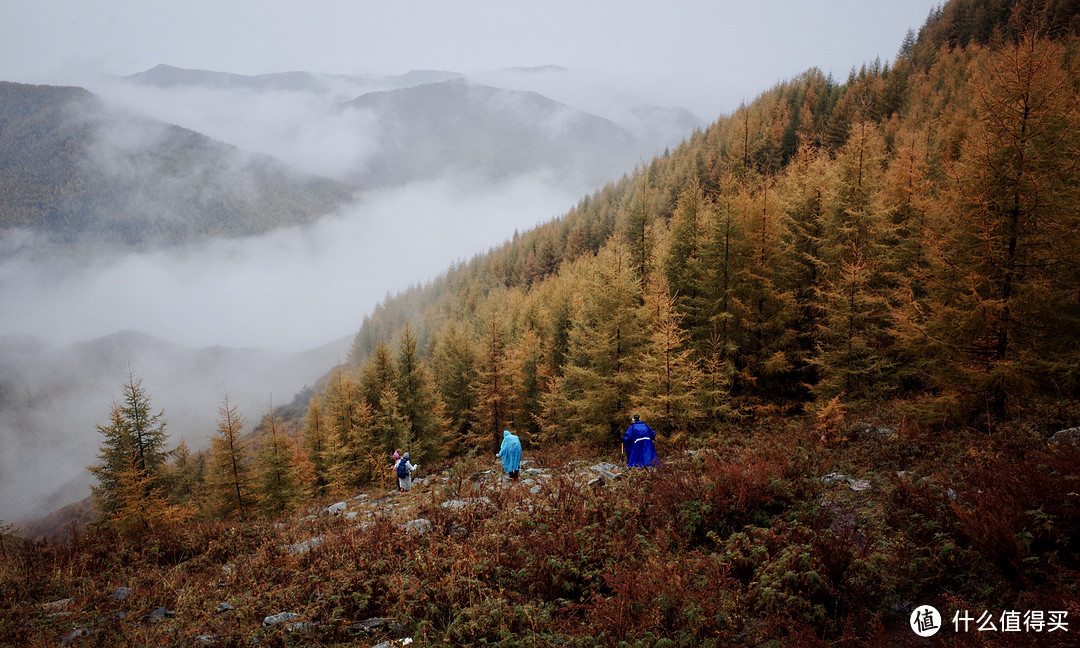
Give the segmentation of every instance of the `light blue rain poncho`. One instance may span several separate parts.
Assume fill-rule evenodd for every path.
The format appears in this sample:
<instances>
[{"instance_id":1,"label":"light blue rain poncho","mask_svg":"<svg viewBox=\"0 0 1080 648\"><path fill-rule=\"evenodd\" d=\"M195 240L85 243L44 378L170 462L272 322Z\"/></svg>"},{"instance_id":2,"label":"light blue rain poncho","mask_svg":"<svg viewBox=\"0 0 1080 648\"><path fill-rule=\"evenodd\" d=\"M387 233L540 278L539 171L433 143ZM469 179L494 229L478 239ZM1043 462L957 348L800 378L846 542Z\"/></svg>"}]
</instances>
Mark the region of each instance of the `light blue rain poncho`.
<instances>
[{"instance_id":1,"label":"light blue rain poncho","mask_svg":"<svg viewBox=\"0 0 1080 648\"><path fill-rule=\"evenodd\" d=\"M522 447L519 438L508 430L504 430L502 443L497 458L501 458L504 472L508 474L519 470L522 456Z\"/></svg>"}]
</instances>

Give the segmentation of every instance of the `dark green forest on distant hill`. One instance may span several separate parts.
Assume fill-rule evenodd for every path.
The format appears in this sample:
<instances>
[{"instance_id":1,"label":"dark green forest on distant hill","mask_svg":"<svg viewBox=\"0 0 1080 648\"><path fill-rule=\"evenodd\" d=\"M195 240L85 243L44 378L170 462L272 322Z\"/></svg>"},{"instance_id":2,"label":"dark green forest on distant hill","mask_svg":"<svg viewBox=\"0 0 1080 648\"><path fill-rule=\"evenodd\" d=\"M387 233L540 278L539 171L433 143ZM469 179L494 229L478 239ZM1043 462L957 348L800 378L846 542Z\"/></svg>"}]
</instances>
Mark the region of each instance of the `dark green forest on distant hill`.
<instances>
[{"instance_id":1,"label":"dark green forest on distant hill","mask_svg":"<svg viewBox=\"0 0 1080 648\"><path fill-rule=\"evenodd\" d=\"M214 237L260 234L278 227L309 222L352 200L353 189L340 183L298 173L265 156L252 155L189 130L118 112L81 88L40 86L0 82L0 230L23 229L46 241L67 244L76 242L130 245L175 245Z\"/></svg>"}]
</instances>

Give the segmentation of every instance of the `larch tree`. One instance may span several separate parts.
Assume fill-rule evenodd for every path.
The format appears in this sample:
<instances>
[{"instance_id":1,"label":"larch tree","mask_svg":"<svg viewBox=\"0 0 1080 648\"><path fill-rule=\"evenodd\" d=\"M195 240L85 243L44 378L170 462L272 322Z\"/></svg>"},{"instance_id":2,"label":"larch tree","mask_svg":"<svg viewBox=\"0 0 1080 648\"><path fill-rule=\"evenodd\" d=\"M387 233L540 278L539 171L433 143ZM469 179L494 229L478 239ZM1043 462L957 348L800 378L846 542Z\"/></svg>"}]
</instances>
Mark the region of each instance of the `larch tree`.
<instances>
[{"instance_id":1,"label":"larch tree","mask_svg":"<svg viewBox=\"0 0 1080 648\"><path fill-rule=\"evenodd\" d=\"M295 470L292 463L293 453L290 441L281 428L279 418L271 401L268 411L263 420L264 431L260 439L256 457L258 477L259 505L264 514L279 515L289 510L299 496L299 489L295 480Z\"/></svg>"},{"instance_id":2,"label":"larch tree","mask_svg":"<svg viewBox=\"0 0 1080 648\"><path fill-rule=\"evenodd\" d=\"M563 423L571 432L582 435L583 440L596 444L610 443L621 435L621 428L638 386L635 370L637 357L647 337L641 319L641 289L634 270L629 264L622 246L616 244L607 245L598 255L583 281L583 291L577 295L578 303L574 310L574 319L569 339L568 358L559 385L561 392L559 397L548 402L547 406L566 413Z\"/></svg>"},{"instance_id":3,"label":"larch tree","mask_svg":"<svg viewBox=\"0 0 1080 648\"><path fill-rule=\"evenodd\" d=\"M110 527L122 517L127 518L132 511L137 511L140 501L146 503L148 511L167 512L165 489L167 485L166 463L171 454L166 448L167 436L163 411L154 412L150 402L150 396L132 373L122 387L123 401L113 404L108 424L96 426L104 438L97 457L101 462L87 468L98 481L91 488L93 500L100 516L99 523ZM158 521L157 517L141 518L146 526ZM131 530L139 526L123 522L124 530Z\"/></svg>"},{"instance_id":4,"label":"larch tree","mask_svg":"<svg viewBox=\"0 0 1080 648\"><path fill-rule=\"evenodd\" d=\"M480 370L475 346L470 333L452 320L442 330L437 338L433 353L432 368L450 423L449 449L453 452L464 451L472 442L476 424L478 404L477 383Z\"/></svg>"},{"instance_id":5,"label":"larch tree","mask_svg":"<svg viewBox=\"0 0 1080 648\"><path fill-rule=\"evenodd\" d=\"M302 442L296 452L297 458L297 473L308 497L320 497L327 494L330 482L329 471L329 446L328 433L323 405L318 395L314 393L309 400L307 413L302 430Z\"/></svg>"},{"instance_id":6,"label":"larch tree","mask_svg":"<svg viewBox=\"0 0 1080 648\"><path fill-rule=\"evenodd\" d=\"M485 328L480 371L477 382L478 400L477 417L481 442L494 452L501 446L503 429L510 425L513 378L509 363L506 336L498 316L493 309Z\"/></svg>"},{"instance_id":7,"label":"larch tree","mask_svg":"<svg viewBox=\"0 0 1080 648\"><path fill-rule=\"evenodd\" d=\"M848 140L836 158L836 170L825 215L822 256L829 270L820 290L820 306L824 314L818 333L820 352L817 357L821 380L815 387L820 402L825 402L842 393L850 400L883 396L894 388L887 350L891 343L891 322L886 290L888 282L883 241L888 218L883 198L885 150L879 126L873 122L862 121L852 124Z\"/></svg>"},{"instance_id":8,"label":"larch tree","mask_svg":"<svg viewBox=\"0 0 1080 648\"><path fill-rule=\"evenodd\" d=\"M361 397L359 387L350 372L341 365L332 370L324 395L325 421L327 430L328 468L332 492L339 496L368 482L375 474L375 459L378 449L375 440L375 416L372 409Z\"/></svg>"},{"instance_id":9,"label":"larch tree","mask_svg":"<svg viewBox=\"0 0 1080 648\"><path fill-rule=\"evenodd\" d=\"M402 333L395 365L395 386L400 412L407 422L410 437L418 447L403 449L411 453L413 458L426 457L429 461L439 458L444 452L446 423L443 405L435 389L427 367L422 363L417 347L417 339L410 327L406 326Z\"/></svg>"},{"instance_id":10,"label":"larch tree","mask_svg":"<svg viewBox=\"0 0 1080 648\"><path fill-rule=\"evenodd\" d=\"M208 481L212 491L214 508L217 516L222 519L232 517L247 518L252 512L255 504L254 481L249 443L242 435L245 421L237 406L230 404L226 392L218 409L217 433L212 437Z\"/></svg>"},{"instance_id":11,"label":"larch tree","mask_svg":"<svg viewBox=\"0 0 1080 648\"><path fill-rule=\"evenodd\" d=\"M703 376L689 344L690 336L681 326L682 316L675 308L675 301L664 278L658 277L651 283L643 314L650 334L639 358L637 374L640 387L634 399L633 409L655 428L677 442L684 442L699 431L705 421L706 415L700 399Z\"/></svg>"},{"instance_id":12,"label":"larch tree","mask_svg":"<svg viewBox=\"0 0 1080 648\"><path fill-rule=\"evenodd\" d=\"M919 311L910 322L941 356L935 383L957 397L967 411L984 411L996 418L1043 390L1075 389L1079 356L1074 340L1080 332L1080 306L1077 298L1078 272L1074 257L1080 245L1080 173L1080 125L1075 63L1063 44L1028 33L997 51L983 53L972 63L971 80L975 118L969 136L949 171L952 188L939 234L942 240L930 276L932 294L916 306Z\"/></svg>"}]
</instances>

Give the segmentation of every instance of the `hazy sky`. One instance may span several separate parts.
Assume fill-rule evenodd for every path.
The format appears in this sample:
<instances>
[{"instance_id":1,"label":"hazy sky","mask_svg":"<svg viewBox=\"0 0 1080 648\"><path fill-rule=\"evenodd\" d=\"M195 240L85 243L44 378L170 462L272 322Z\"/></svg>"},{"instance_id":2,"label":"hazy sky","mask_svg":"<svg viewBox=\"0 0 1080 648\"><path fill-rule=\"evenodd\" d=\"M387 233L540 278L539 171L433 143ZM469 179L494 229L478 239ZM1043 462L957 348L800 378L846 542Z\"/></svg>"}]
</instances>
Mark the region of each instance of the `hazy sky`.
<instances>
[{"instance_id":1,"label":"hazy sky","mask_svg":"<svg viewBox=\"0 0 1080 648\"><path fill-rule=\"evenodd\" d=\"M413 69L446 69L468 73L513 66L556 65L601 75L627 88L635 88L659 104L686 106L708 121L782 80L815 65L842 80L852 67L878 58L892 61L908 28L918 29L938 0L649 0L550 0L528 4L501 0L227 0L33 0L0 0L0 80L76 84L84 73L132 74L160 64L251 74L297 70L332 73L400 73Z\"/></svg>"}]
</instances>

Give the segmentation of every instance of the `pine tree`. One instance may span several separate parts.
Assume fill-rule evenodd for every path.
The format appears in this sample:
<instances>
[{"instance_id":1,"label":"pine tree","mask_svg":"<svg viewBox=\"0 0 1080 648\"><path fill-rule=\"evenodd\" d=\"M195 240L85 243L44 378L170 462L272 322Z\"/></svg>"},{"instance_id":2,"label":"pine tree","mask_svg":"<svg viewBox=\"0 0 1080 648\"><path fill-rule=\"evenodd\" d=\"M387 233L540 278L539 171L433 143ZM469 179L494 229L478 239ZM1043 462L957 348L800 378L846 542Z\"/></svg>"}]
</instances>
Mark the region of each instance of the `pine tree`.
<instances>
[{"instance_id":1,"label":"pine tree","mask_svg":"<svg viewBox=\"0 0 1080 648\"><path fill-rule=\"evenodd\" d=\"M222 519L234 516L244 519L251 514L255 501L253 475L248 441L241 436L245 421L237 406L231 406L226 392L218 409L219 414L216 435L212 438L208 480L213 494L213 505L217 516Z\"/></svg>"}]
</instances>

